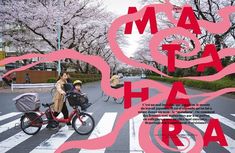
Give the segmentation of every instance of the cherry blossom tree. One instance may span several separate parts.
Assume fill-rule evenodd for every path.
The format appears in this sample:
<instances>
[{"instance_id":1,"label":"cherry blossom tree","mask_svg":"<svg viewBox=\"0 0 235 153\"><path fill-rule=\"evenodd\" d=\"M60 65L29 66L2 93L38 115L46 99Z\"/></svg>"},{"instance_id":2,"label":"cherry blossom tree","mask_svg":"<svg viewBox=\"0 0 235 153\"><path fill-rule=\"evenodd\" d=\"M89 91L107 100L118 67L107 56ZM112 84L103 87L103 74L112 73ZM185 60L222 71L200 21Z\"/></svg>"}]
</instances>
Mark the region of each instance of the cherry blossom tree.
<instances>
[{"instance_id":1,"label":"cherry blossom tree","mask_svg":"<svg viewBox=\"0 0 235 153\"><path fill-rule=\"evenodd\" d=\"M23 54L27 52L36 52L43 53L58 50L59 48L64 49L74 49L84 54L91 55L101 55L108 63L113 55L108 46L107 34L109 26L115 17L112 13L105 10L101 1L89 0L49 0L51 1L43 0L2 0L0 3L1 10L0 11L0 20L3 24L3 36L4 42L14 46L15 50ZM64 63L63 65L65 69L68 65L75 64L78 71L85 72L89 72L89 65L78 61L74 61L67 59L68 64ZM122 34L120 33L119 41L122 41Z\"/></svg>"},{"instance_id":2,"label":"cherry blossom tree","mask_svg":"<svg viewBox=\"0 0 235 153\"><path fill-rule=\"evenodd\" d=\"M235 0L222 0L218 1L212 0L185 0L181 1L177 0L170 0L171 3L178 8L181 8L185 4L190 4L194 11L197 19L201 19L215 23L221 20L221 18L218 14L218 10L219 10L227 6L235 6ZM201 50L203 50L206 44L215 44L218 51L224 48L229 48L227 47L234 48L235 46L234 42L235 40L235 13L230 15L230 21L231 25L229 29L222 34L214 34L210 33L205 29L201 29L202 34L196 35L199 40L201 44ZM154 63L150 57L149 52L148 43L152 36L147 29L144 34L140 44L141 44L139 49L136 54L136 59L140 59ZM169 19L163 14L158 13L156 17L159 30L173 27L177 26L167 20ZM170 43L176 39L182 39L188 42L190 47L190 51L195 47L193 41L178 35L172 35L172 36L164 39L161 43ZM146 5L148 4L165 3L165 0L148 0L146 1L142 1L142 4ZM234 61L234 57L227 57L222 60L223 65L226 66ZM185 70L181 70L181 76L185 76L190 74L196 68L192 67L192 68ZM177 59L190 60L201 57L202 51L197 55L199 56L189 58L183 57L178 56ZM180 15L180 11L173 11L173 14L176 19L178 19ZM216 71L210 70L206 72L208 76L208 74L212 74ZM158 69L159 68L156 63L155 65ZM175 70L178 71L179 69ZM181 50L184 51L186 50Z\"/></svg>"}]
</instances>

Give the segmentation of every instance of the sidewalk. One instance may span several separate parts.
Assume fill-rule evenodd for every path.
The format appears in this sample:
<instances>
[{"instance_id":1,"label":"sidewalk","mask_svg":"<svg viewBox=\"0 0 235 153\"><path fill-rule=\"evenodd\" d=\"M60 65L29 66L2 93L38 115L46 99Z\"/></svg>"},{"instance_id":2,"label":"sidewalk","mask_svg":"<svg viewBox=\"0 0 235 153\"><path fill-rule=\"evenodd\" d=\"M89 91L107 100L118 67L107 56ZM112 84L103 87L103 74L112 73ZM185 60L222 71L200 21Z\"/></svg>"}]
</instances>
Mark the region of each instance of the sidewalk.
<instances>
[{"instance_id":1,"label":"sidewalk","mask_svg":"<svg viewBox=\"0 0 235 153\"><path fill-rule=\"evenodd\" d=\"M27 89L14 89L14 91L12 92L10 87L4 88L0 87L0 93L28 93L32 92L41 93L46 93L47 91L49 94L52 88L41 88Z\"/></svg>"}]
</instances>

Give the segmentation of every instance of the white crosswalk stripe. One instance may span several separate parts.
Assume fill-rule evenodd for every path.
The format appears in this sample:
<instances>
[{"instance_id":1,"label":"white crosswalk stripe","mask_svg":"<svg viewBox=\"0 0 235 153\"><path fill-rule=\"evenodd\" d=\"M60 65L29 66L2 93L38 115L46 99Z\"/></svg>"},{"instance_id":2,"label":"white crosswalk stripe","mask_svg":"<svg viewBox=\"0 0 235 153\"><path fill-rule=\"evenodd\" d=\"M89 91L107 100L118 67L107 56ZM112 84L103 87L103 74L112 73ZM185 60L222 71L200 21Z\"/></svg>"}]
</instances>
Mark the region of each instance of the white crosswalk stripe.
<instances>
[{"instance_id":1,"label":"white crosswalk stripe","mask_svg":"<svg viewBox=\"0 0 235 153\"><path fill-rule=\"evenodd\" d=\"M228 126L233 129L235 129L235 122L224 117L218 114L207 114L211 117L217 119L219 119L220 122Z\"/></svg>"},{"instance_id":2,"label":"white crosswalk stripe","mask_svg":"<svg viewBox=\"0 0 235 153\"><path fill-rule=\"evenodd\" d=\"M49 139L41 143L40 145L30 152L31 153L48 153L55 152L56 149L61 145L75 132L74 129L71 130L70 131L66 125L65 127L61 128L57 133L52 135ZM90 115L93 113L89 113Z\"/></svg>"},{"instance_id":3,"label":"white crosswalk stripe","mask_svg":"<svg viewBox=\"0 0 235 153\"><path fill-rule=\"evenodd\" d=\"M1 142L0 143L0 149L2 153L5 152L6 152L11 149L23 142L28 139L32 137L32 135L28 135L26 134L22 131L5 140ZM58 118L62 118L64 116L61 114L59 114ZM42 130L47 126L43 125L41 129Z\"/></svg>"},{"instance_id":4,"label":"white crosswalk stripe","mask_svg":"<svg viewBox=\"0 0 235 153\"><path fill-rule=\"evenodd\" d=\"M0 127L0 133L2 133L8 130L13 128L14 127L18 126L20 123L20 119L16 119L16 120L10 122L2 125ZM16 112L18 113L11 113L1 116L1 119L4 120L19 114L21 113Z\"/></svg>"},{"instance_id":5,"label":"white crosswalk stripe","mask_svg":"<svg viewBox=\"0 0 235 153\"><path fill-rule=\"evenodd\" d=\"M144 115L140 114L139 115L135 117L132 119L130 119L129 124L129 135L130 141L129 145L130 149L130 153L143 152L143 149L140 147L139 142L139 128L141 124L143 121L143 116Z\"/></svg>"},{"instance_id":6,"label":"white crosswalk stripe","mask_svg":"<svg viewBox=\"0 0 235 153\"><path fill-rule=\"evenodd\" d=\"M10 113L3 115L0 116L0 121L10 118L17 115L22 114L19 112L13 112L11 113Z\"/></svg>"},{"instance_id":7,"label":"white crosswalk stripe","mask_svg":"<svg viewBox=\"0 0 235 153\"><path fill-rule=\"evenodd\" d=\"M184 130L181 130L180 134L179 132L179 138L180 140L183 144L183 146L175 146L180 150L181 150L185 148L187 145L188 147L188 148L183 151L180 152L182 153L186 153L188 152L194 147L195 143L194 139ZM163 119L171 119L173 118L167 117L158 117L162 120ZM174 130L174 128L172 127L170 127L170 131ZM201 152L202 153L206 153L203 149ZM189 142L185 139L186 138L190 139L189 140ZM185 137L185 138L180 137L182 136ZM188 144L189 143L189 147Z\"/></svg>"},{"instance_id":8,"label":"white crosswalk stripe","mask_svg":"<svg viewBox=\"0 0 235 153\"><path fill-rule=\"evenodd\" d=\"M35 148L30 153L46 153L53 152L61 145L71 137L75 132L74 130L68 130L66 125L65 127L61 128L58 132L54 134L48 139L42 142ZM100 120L97 120L97 125L91 134L88 139L98 138L107 134L111 132L115 123L117 115L117 112L107 112L103 114ZM134 153L143 152L143 150L139 144L139 127L143 121L143 117L140 113L139 115L129 120L129 147L130 153ZM19 145L33 136L28 135L21 131L10 137L0 142L0 152L3 153L8 151ZM217 119L222 123L230 128L235 129L235 122L221 115L217 114L207 114L211 117ZM7 130L11 129L20 123L20 119L17 119L0 126L0 133L6 132ZM227 135L225 135L226 140L229 146L220 146L231 152L235 152L234 144L235 140ZM193 137L189 135L186 131L182 130L180 134L185 136L185 137L189 138L190 142L190 147L185 150L180 153L185 153L189 151L195 144ZM14 112L6 114L0 116L0 121L2 121L21 114L20 112ZM93 150L81 149L78 153L103 153L107 150L105 148L97 150ZM206 124L197 124L193 124L202 131L205 132L208 125ZM179 137L183 144L187 145L188 143L186 139ZM205 122L199 118L194 116L195 119L200 122ZM187 117L186 114L181 114L187 119L192 119L191 117ZM181 149L186 146L179 146L176 148ZM201 153L207 153L203 149ZM44 125L41 130L45 128L45 125ZM63 117L61 113L59 117ZM161 119L165 119L165 117L161 117ZM230 115L235 116L235 113Z\"/></svg>"},{"instance_id":9,"label":"white crosswalk stripe","mask_svg":"<svg viewBox=\"0 0 235 153\"><path fill-rule=\"evenodd\" d=\"M32 135L28 135L26 134L22 131L9 138L1 142L0 143L0 147L1 153L4 153L8 151L14 147L18 145L31 137L32 137ZM41 130L45 128L47 126L43 125L41 129Z\"/></svg>"},{"instance_id":10,"label":"white crosswalk stripe","mask_svg":"<svg viewBox=\"0 0 235 153\"><path fill-rule=\"evenodd\" d=\"M8 130L13 128L14 127L18 126L20 123L20 119L16 119L16 120L10 122L0 126L0 133L2 133Z\"/></svg>"},{"instance_id":11,"label":"white crosswalk stripe","mask_svg":"<svg viewBox=\"0 0 235 153\"><path fill-rule=\"evenodd\" d=\"M111 132L116 119L117 113L109 112L105 113L104 114L93 131L88 139L92 139L100 137L105 135ZM81 149L79 153L104 153L105 151L105 149L93 150Z\"/></svg>"},{"instance_id":12,"label":"white crosswalk stripe","mask_svg":"<svg viewBox=\"0 0 235 153\"><path fill-rule=\"evenodd\" d=\"M186 133L186 131L182 130L180 134L180 135L184 135L183 136L188 138L189 139L189 143L190 143L188 148L185 150L180 152L182 153L186 153L192 149L195 145L195 142L191 136ZM177 146L178 150L179 148L180 150L186 148L184 147L188 145L188 144L187 140L181 137L179 137L179 138L184 145L185 146ZM201 152L202 153L206 153L203 149Z\"/></svg>"},{"instance_id":13,"label":"white crosswalk stripe","mask_svg":"<svg viewBox=\"0 0 235 153\"><path fill-rule=\"evenodd\" d=\"M235 149L234 144L235 140L234 140L230 137L225 134L224 133L225 137L225 138L228 144L228 146L223 146L225 149L232 153L235 152ZM201 130L201 131L205 132L207 128L208 125L206 124L193 124ZM205 121L201 120L200 119L200 118L194 116L193 118L197 120L198 121L203 123ZM183 116L187 119L192 119L192 117L188 117L184 114L186 116ZM213 132L214 134L214 131Z\"/></svg>"}]
</instances>

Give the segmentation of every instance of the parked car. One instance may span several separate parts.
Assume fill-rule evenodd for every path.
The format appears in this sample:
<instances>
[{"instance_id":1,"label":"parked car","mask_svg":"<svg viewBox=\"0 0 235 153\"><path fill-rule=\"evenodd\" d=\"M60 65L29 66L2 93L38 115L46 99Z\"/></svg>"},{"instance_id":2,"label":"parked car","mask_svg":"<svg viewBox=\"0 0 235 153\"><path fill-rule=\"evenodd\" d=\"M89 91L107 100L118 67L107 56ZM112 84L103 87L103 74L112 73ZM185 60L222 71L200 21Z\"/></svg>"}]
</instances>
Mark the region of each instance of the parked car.
<instances>
[{"instance_id":1,"label":"parked car","mask_svg":"<svg viewBox=\"0 0 235 153\"><path fill-rule=\"evenodd\" d=\"M141 74L141 78L144 79L148 77L144 74Z\"/></svg>"},{"instance_id":2,"label":"parked car","mask_svg":"<svg viewBox=\"0 0 235 153\"><path fill-rule=\"evenodd\" d=\"M118 75L121 79L122 78L124 77L122 73L118 73Z\"/></svg>"}]
</instances>

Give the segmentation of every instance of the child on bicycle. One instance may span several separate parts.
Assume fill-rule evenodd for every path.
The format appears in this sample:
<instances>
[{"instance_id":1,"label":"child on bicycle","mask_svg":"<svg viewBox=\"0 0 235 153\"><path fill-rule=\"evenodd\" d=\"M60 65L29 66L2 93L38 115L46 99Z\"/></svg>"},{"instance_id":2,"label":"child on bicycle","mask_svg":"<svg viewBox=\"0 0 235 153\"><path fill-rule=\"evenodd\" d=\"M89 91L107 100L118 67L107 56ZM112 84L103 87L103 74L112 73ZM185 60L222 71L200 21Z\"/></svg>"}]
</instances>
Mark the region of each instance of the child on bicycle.
<instances>
[{"instance_id":1,"label":"child on bicycle","mask_svg":"<svg viewBox=\"0 0 235 153\"><path fill-rule=\"evenodd\" d=\"M74 88L73 92L79 94L80 99L82 95L83 97L84 95L81 91L82 81L79 80L75 80L73 83ZM89 102L87 101L84 102L84 100L82 104L81 102L81 110L85 110L84 111L89 107L91 106L91 103L87 103Z\"/></svg>"},{"instance_id":2,"label":"child on bicycle","mask_svg":"<svg viewBox=\"0 0 235 153\"><path fill-rule=\"evenodd\" d=\"M78 80L76 80L73 82L74 90L72 90L76 93L81 93L79 94L83 93L81 91L82 81Z\"/></svg>"}]
</instances>

